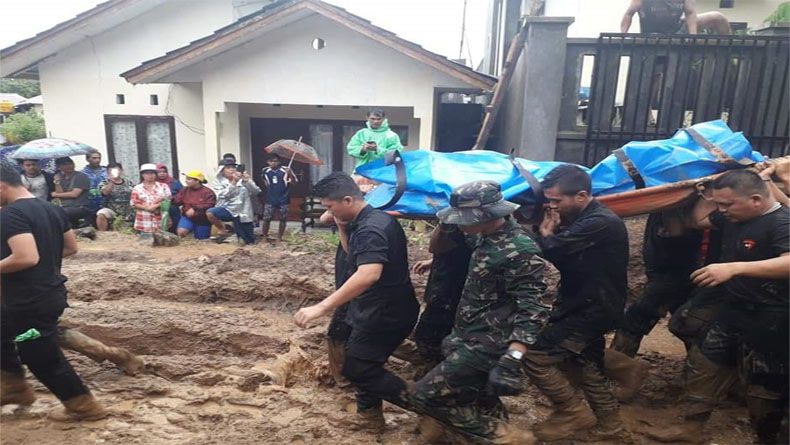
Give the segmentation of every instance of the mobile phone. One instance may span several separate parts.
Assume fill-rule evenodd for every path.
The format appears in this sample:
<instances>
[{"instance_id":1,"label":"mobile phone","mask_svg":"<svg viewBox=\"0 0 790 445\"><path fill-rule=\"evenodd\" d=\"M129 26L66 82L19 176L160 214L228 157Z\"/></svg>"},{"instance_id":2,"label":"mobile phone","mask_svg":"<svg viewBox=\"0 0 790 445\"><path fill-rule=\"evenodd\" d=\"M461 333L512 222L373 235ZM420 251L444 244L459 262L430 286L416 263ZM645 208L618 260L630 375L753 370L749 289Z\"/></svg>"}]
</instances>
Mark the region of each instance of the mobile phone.
<instances>
[{"instance_id":1,"label":"mobile phone","mask_svg":"<svg viewBox=\"0 0 790 445\"><path fill-rule=\"evenodd\" d=\"M246 169L246 168L245 164L238 164L237 167L237 171L240 173L244 173Z\"/></svg>"}]
</instances>

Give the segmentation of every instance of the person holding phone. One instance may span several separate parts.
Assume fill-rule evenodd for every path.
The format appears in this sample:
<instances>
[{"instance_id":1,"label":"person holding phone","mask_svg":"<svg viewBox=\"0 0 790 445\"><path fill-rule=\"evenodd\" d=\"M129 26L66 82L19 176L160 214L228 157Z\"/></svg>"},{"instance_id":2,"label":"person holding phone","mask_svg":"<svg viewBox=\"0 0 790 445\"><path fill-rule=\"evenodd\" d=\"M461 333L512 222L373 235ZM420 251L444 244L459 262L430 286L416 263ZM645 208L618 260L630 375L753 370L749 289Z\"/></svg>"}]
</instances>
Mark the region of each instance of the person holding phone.
<instances>
[{"instance_id":1,"label":"person holding phone","mask_svg":"<svg viewBox=\"0 0 790 445\"><path fill-rule=\"evenodd\" d=\"M135 212L130 203L133 186L131 182L123 176L123 166L119 163L110 163L107 167L107 174L108 178L100 184L99 188L102 195L105 199L105 206L98 211L96 215L97 228L101 231L109 231L115 220L119 218L122 221L131 221L134 217Z\"/></svg>"},{"instance_id":2,"label":"person holding phone","mask_svg":"<svg viewBox=\"0 0 790 445\"><path fill-rule=\"evenodd\" d=\"M359 129L347 144L347 151L349 155L356 159L355 169L367 163L383 157L387 151L403 149L399 136L390 129L385 113L382 109L370 109L367 114L367 119L366 128Z\"/></svg>"}]
</instances>

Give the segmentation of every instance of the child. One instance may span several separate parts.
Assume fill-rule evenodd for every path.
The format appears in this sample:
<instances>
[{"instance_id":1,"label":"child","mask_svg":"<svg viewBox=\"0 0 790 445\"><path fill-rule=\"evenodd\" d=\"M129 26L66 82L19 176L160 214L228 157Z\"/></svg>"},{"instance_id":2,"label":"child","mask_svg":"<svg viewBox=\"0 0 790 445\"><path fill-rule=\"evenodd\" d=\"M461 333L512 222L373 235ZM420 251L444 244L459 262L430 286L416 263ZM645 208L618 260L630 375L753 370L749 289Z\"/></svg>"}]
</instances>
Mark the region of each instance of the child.
<instances>
[{"instance_id":1,"label":"child","mask_svg":"<svg viewBox=\"0 0 790 445\"><path fill-rule=\"evenodd\" d=\"M280 158L275 154L270 154L267 160L268 167L263 169L262 175L266 189L266 203L264 207L263 218L262 236L266 239L268 235L270 224L276 209L279 216L278 241L282 241L286 226L290 196L289 184L297 179L287 167L282 167Z\"/></svg>"}]
</instances>

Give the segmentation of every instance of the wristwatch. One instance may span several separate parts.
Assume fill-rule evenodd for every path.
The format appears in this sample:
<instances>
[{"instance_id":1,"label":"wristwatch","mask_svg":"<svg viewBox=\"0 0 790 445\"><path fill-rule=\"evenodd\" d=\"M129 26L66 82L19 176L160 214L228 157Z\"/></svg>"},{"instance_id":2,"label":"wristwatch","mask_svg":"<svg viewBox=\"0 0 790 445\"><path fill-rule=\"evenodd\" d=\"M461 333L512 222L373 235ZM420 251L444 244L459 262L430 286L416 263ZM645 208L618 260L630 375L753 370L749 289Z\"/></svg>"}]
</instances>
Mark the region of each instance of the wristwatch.
<instances>
[{"instance_id":1,"label":"wristwatch","mask_svg":"<svg viewBox=\"0 0 790 445\"><path fill-rule=\"evenodd\" d=\"M520 361L523 359L524 353L518 350L513 349L509 349L506 354L512 358L518 361Z\"/></svg>"}]
</instances>

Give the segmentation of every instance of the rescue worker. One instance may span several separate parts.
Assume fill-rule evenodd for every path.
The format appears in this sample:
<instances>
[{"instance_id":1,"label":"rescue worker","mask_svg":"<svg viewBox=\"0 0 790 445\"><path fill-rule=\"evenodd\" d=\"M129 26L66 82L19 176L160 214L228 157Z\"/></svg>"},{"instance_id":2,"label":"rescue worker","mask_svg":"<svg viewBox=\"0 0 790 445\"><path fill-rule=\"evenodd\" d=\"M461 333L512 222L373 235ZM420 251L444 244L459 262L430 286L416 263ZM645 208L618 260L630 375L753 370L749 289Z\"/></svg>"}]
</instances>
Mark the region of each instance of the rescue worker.
<instances>
[{"instance_id":1,"label":"rescue worker","mask_svg":"<svg viewBox=\"0 0 790 445\"><path fill-rule=\"evenodd\" d=\"M620 401L631 399L638 391L647 376L649 366L644 362L637 360L631 362L617 355L621 353L632 358L636 356L642 340L667 313L673 314L683 305L689 301L695 288L690 278L691 273L717 256L720 240L717 231L702 230L685 227L682 216L690 207L686 206L677 210L653 213L648 218L645 228L642 253L647 279L642 296L626 310L623 324L617 331L610 349L605 352L605 365L608 377L619 383L615 393ZM711 292L707 291L696 298L694 303L683 306L683 312L670 330L688 345L712 317L703 315L705 310L715 310L716 299L710 296Z\"/></svg>"},{"instance_id":2,"label":"rescue worker","mask_svg":"<svg viewBox=\"0 0 790 445\"><path fill-rule=\"evenodd\" d=\"M698 14L693 0L631 0L621 22L621 33L627 33L631 27L633 15L639 14L641 34L697 34L701 30L711 30L714 34L729 35L731 31L729 22L723 14L715 11Z\"/></svg>"},{"instance_id":3,"label":"rescue worker","mask_svg":"<svg viewBox=\"0 0 790 445\"><path fill-rule=\"evenodd\" d=\"M418 262L413 268L414 272L420 274L430 270L424 294L425 307L421 314L413 335L420 361L416 367L415 380L419 379L444 359L441 346L443 340L452 330L458 305L464 288L472 250L466 241L464 233L458 226L449 224L439 224L432 233L429 250L433 255L432 259Z\"/></svg>"},{"instance_id":4,"label":"rescue worker","mask_svg":"<svg viewBox=\"0 0 790 445\"><path fill-rule=\"evenodd\" d=\"M347 341L342 373L357 389L357 418L347 426L357 429L366 429L373 432L383 432L384 422L382 399L401 404L406 391L406 383L383 367L392 353L411 332L417 318L419 308L409 274L406 237L401 226L392 216L373 208L364 201L362 193L351 177L342 172L334 172L314 185L314 194L333 216L338 227L342 246L347 254L347 278L341 287L318 304L300 309L294 316L295 324L305 328L311 321L328 314L349 301L346 321L352 328Z\"/></svg>"},{"instance_id":5,"label":"rescue worker","mask_svg":"<svg viewBox=\"0 0 790 445\"><path fill-rule=\"evenodd\" d=\"M770 174L759 174L745 170L727 171L713 181L713 200L718 208L700 223L700 227L718 227L722 232L721 262L707 265L691 274L694 284L701 287L721 287L725 297L725 305L699 343L689 351L686 369L686 388L685 423L676 427L647 431L653 438L669 442L688 441L697 442L705 440L704 426L721 398L734 383L736 371L746 386L746 401L753 427L760 443L787 443L787 429L781 426L783 417L787 416L788 398L788 339L790 276L790 210L778 202L766 182L771 181Z\"/></svg>"},{"instance_id":6,"label":"rescue worker","mask_svg":"<svg viewBox=\"0 0 790 445\"><path fill-rule=\"evenodd\" d=\"M622 220L591 196L591 177L576 165L562 165L549 172L542 182L549 208L540 226L537 241L545 258L559 269L561 276L560 286L548 324L540 333L525 357L526 369L531 380L551 401L555 410L548 419L537 424L533 430L537 438L546 441L568 438L595 427L590 433L593 440L615 440L626 443L632 439L620 417L618 403L611 391L603 372L604 334L616 327L621 320L627 291L628 239L626 228ZM577 393L559 367L563 362L580 372L580 384L589 405Z\"/></svg>"},{"instance_id":7,"label":"rescue worker","mask_svg":"<svg viewBox=\"0 0 790 445\"><path fill-rule=\"evenodd\" d=\"M524 383L522 358L535 342L551 308L542 301L546 288L543 278L545 263L536 244L516 222L508 216L519 206L503 199L499 185L490 181L475 181L456 188L451 195L450 206L437 214L442 224L456 224L469 238L470 245L474 246L452 333L444 340L443 347L446 358L415 384L410 396L410 409L433 418L465 436L497 443L523 443L532 435L512 429L505 421L507 417L499 396L519 394Z\"/></svg>"}]
</instances>

